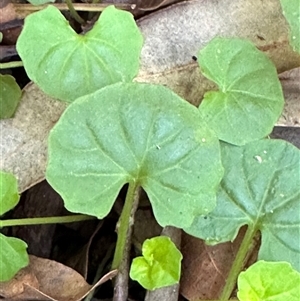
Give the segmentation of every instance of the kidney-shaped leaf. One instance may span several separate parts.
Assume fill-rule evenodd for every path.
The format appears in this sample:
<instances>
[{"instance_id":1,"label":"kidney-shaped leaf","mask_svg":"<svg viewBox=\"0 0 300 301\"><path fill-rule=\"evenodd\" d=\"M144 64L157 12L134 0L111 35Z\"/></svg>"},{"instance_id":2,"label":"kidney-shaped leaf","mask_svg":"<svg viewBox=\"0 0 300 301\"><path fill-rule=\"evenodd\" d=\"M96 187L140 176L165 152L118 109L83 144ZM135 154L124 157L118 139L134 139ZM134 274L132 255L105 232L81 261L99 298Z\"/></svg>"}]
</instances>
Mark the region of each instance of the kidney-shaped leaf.
<instances>
[{"instance_id":1,"label":"kidney-shaped leaf","mask_svg":"<svg viewBox=\"0 0 300 301\"><path fill-rule=\"evenodd\" d=\"M204 214L214 208L216 191L223 172L220 160L219 143L215 135L200 117L197 109L163 86L132 83L120 83L108 86L94 93L78 99L67 109L51 132L49 138L49 156L46 176L51 185L61 194L68 210L103 217L109 212L120 189L125 183L134 182L142 186L149 196L156 218L161 225L173 225L179 227L191 224L195 215Z\"/></svg>"},{"instance_id":2,"label":"kidney-shaped leaf","mask_svg":"<svg viewBox=\"0 0 300 301\"><path fill-rule=\"evenodd\" d=\"M18 186L17 180L13 174L0 171L0 216L2 215L14 207L18 202L19 201Z\"/></svg>"},{"instance_id":3,"label":"kidney-shaped leaf","mask_svg":"<svg viewBox=\"0 0 300 301\"><path fill-rule=\"evenodd\" d=\"M262 140L250 143L242 147L238 147L223 143L221 147L222 151L222 160L225 170L225 175L221 183L217 198L217 207L205 217L196 218L192 226L185 231L193 235L204 239L209 243L216 243L234 240L240 227L247 224L255 230L261 230L262 241L259 253L259 259L270 261L289 261L295 269L300 270L300 235L300 188L299 184L300 164L300 150L285 141L277 140Z\"/></svg>"},{"instance_id":4,"label":"kidney-shaped leaf","mask_svg":"<svg viewBox=\"0 0 300 301\"><path fill-rule=\"evenodd\" d=\"M165 236L161 236L145 240L142 249L142 257L138 257L133 260L130 270L130 275L131 279L138 281L143 287L149 290L153 290L159 288L172 285L178 283L180 278L182 255L170 238Z\"/></svg>"},{"instance_id":5,"label":"kidney-shaped leaf","mask_svg":"<svg viewBox=\"0 0 300 301\"><path fill-rule=\"evenodd\" d=\"M286 301L284 300L293 301L300 301L300 274L292 268L290 264L286 262L273 262L259 261L253 265L239 275L238 282L238 291L237 295L240 301Z\"/></svg>"},{"instance_id":6,"label":"kidney-shaped leaf","mask_svg":"<svg viewBox=\"0 0 300 301\"><path fill-rule=\"evenodd\" d=\"M277 74L276 69L272 62L265 54L261 52L251 43L245 40L235 39L215 38L204 48L199 53L199 57L198 61L202 72L207 78L215 82L219 87L220 91L211 91L206 93L199 109L202 113L205 119L216 132L219 138L224 141L237 145L243 145L251 141L260 139L265 137L271 132L283 109L284 100L280 83Z\"/></svg>"},{"instance_id":7,"label":"kidney-shaped leaf","mask_svg":"<svg viewBox=\"0 0 300 301\"><path fill-rule=\"evenodd\" d=\"M0 74L0 119L8 118L12 117L14 113L21 98L22 93L20 88L13 77L9 75L4 75Z\"/></svg>"},{"instance_id":8,"label":"kidney-shaped leaf","mask_svg":"<svg viewBox=\"0 0 300 301\"><path fill-rule=\"evenodd\" d=\"M290 42L293 47L294 50L300 53L300 8L299 10L300 5L300 1L298 0L280 0L284 15L286 18L290 26Z\"/></svg>"},{"instance_id":9,"label":"kidney-shaped leaf","mask_svg":"<svg viewBox=\"0 0 300 301\"><path fill-rule=\"evenodd\" d=\"M132 81L138 71L139 65L139 57L142 45L142 36L134 21L133 17L129 12L121 11L112 6L107 7L102 13L99 19L91 30L84 35L77 34L70 26L58 9L53 6L48 6L47 8L31 15L26 18L24 28L17 42L17 50L23 61L28 76L46 93L61 100L72 101L78 97L85 95L107 85L121 81Z\"/></svg>"},{"instance_id":10,"label":"kidney-shaped leaf","mask_svg":"<svg viewBox=\"0 0 300 301\"><path fill-rule=\"evenodd\" d=\"M28 255L26 251L28 245L23 241L19 239L11 237L7 237L0 233L0 247L1 245L0 254L0 281L7 281L11 279L20 269L28 265L29 261Z\"/></svg>"}]
</instances>

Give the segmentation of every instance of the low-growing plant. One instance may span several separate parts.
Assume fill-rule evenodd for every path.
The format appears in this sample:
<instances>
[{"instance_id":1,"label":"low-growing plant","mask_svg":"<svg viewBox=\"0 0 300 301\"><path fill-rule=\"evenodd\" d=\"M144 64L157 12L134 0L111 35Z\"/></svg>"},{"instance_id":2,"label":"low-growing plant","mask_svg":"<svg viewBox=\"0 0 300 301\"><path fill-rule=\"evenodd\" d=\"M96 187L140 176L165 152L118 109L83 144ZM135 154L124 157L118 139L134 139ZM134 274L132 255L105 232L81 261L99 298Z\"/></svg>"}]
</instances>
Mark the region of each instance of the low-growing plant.
<instances>
[{"instance_id":1,"label":"low-growing plant","mask_svg":"<svg viewBox=\"0 0 300 301\"><path fill-rule=\"evenodd\" d=\"M26 251L27 245L23 240L12 237L8 237L0 233L0 264L1 268L0 277L0 282L9 280L22 268L27 266L29 262L29 258ZM16 206L19 201L18 185L17 180L13 174L1 171L0 172L0 218L5 214ZM55 217L42 217L18 219L0 219L0 229L4 227L32 225L58 223L67 223L87 220L92 218L91 216L81 215L67 215L69 216Z\"/></svg>"},{"instance_id":2,"label":"low-growing plant","mask_svg":"<svg viewBox=\"0 0 300 301\"><path fill-rule=\"evenodd\" d=\"M141 187L147 193L157 222L162 226L174 226L211 244L234 240L241 226L248 227L220 297L222 301L229 300L238 280L238 297L240 301L271 300L300 300L299 288L300 220L300 191L299 186L300 150L285 141L267 139L283 109L284 98L275 68L269 59L247 40L215 38L197 54L201 73L217 84L220 90L206 93L198 109L163 86L131 82L138 70L142 38L130 14L108 7L90 32L84 35L76 34L57 10L50 6L46 9L28 17L18 42L17 47L29 77L50 95L70 103L49 135L49 153L46 179L61 196L68 211L104 218L109 213L121 188L128 183L125 203L119 221L117 243L112 268L120 268L129 243L137 192ZM149 290L179 282L181 254L167 237L159 237L144 242L143 257L134 260L130 272L131 277ZM260 261L241 274L254 237L260 230L262 241L258 257ZM26 247L21 241L23 260L10 271L8 267L3 280L11 278L26 262L24 252ZM9 204L0 213L4 213L16 204L16 189L2 196ZM32 51L37 36L41 39L40 50ZM290 277L292 282L280 285L282 277ZM51 27L58 24L59 28L54 33ZM284 299L275 296L284 293ZM6 258L1 254L2 261Z\"/></svg>"}]
</instances>

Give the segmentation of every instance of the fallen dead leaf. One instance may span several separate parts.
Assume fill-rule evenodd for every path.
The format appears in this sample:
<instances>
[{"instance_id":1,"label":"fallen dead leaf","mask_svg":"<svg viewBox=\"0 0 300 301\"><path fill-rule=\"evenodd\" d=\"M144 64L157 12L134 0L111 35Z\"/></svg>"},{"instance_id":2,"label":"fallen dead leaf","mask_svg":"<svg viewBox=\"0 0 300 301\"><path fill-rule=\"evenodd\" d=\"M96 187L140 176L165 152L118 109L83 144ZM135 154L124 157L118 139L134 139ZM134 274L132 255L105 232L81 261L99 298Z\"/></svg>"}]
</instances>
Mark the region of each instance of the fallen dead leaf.
<instances>
[{"instance_id":1,"label":"fallen dead leaf","mask_svg":"<svg viewBox=\"0 0 300 301\"><path fill-rule=\"evenodd\" d=\"M182 246L181 250L183 255L182 272L180 287L181 294L189 300L194 300L203 299L207 300L212 299L219 299L221 293L233 262L242 240L245 233L245 227L243 227L236 238L233 243L229 242L224 243L213 246L206 245L203 240L191 236L185 233L182 236ZM248 265L256 261L259 244L256 240L255 248L248 259Z\"/></svg>"},{"instance_id":2,"label":"fallen dead leaf","mask_svg":"<svg viewBox=\"0 0 300 301\"><path fill-rule=\"evenodd\" d=\"M289 71L283 72L285 73L280 74L279 78L281 81L282 86L285 99L285 106L282 115L278 121L276 125L283 126L295 126L300 127L300 68L296 68Z\"/></svg>"},{"instance_id":3,"label":"fallen dead leaf","mask_svg":"<svg viewBox=\"0 0 300 301\"><path fill-rule=\"evenodd\" d=\"M161 7L162 7L182 1L183 0L150 0L146 1L142 0L139 0L137 3L138 8L143 11L150 11L155 10Z\"/></svg>"},{"instance_id":4,"label":"fallen dead leaf","mask_svg":"<svg viewBox=\"0 0 300 301\"><path fill-rule=\"evenodd\" d=\"M276 0L263 1L259 0L246 1L242 0L224 0L220 1L204 0L193 0L179 3L156 12L138 20L138 24L143 34L145 41L142 51L141 69L136 81L156 83L165 85L191 103L198 105L203 97L204 93L215 86L200 74L197 62L191 58L212 39L217 36L228 37L237 37L251 40L256 46L267 54L274 62L279 73L300 66L300 54L294 52L289 44L288 36L289 32L289 27L282 13L280 2Z\"/></svg>"},{"instance_id":5,"label":"fallen dead leaf","mask_svg":"<svg viewBox=\"0 0 300 301\"><path fill-rule=\"evenodd\" d=\"M32 271L29 266L25 268L24 268L17 273L14 278L9 281L4 282L0 282L0 296L3 297L8 298L12 298L16 296L21 295L25 292L26 288L26 286L30 286L35 288L38 289L39 287L39 283L35 275Z\"/></svg>"},{"instance_id":6,"label":"fallen dead leaf","mask_svg":"<svg viewBox=\"0 0 300 301\"><path fill-rule=\"evenodd\" d=\"M0 17L1 15L0 21L0 25L14 20L15 18L16 20L16 12L14 7L10 0L1 0L0 3Z\"/></svg>"},{"instance_id":7,"label":"fallen dead leaf","mask_svg":"<svg viewBox=\"0 0 300 301\"><path fill-rule=\"evenodd\" d=\"M20 300L37 299L57 301L79 301L90 293L93 289L112 278L118 273L115 269L104 276L93 286L88 284L81 275L74 270L64 265L54 261L33 256L30 256L30 262L29 266L19 272L10 282L0 283L0 295L11 300Z\"/></svg>"},{"instance_id":8,"label":"fallen dead leaf","mask_svg":"<svg viewBox=\"0 0 300 301\"><path fill-rule=\"evenodd\" d=\"M43 93L34 83L30 83L25 88L18 108L14 117L10 119L0 120L0 154L0 169L12 173L17 177L19 186L19 191L22 192L44 179L47 153L47 139L49 132L59 118L66 107L65 103L57 101Z\"/></svg>"}]
</instances>

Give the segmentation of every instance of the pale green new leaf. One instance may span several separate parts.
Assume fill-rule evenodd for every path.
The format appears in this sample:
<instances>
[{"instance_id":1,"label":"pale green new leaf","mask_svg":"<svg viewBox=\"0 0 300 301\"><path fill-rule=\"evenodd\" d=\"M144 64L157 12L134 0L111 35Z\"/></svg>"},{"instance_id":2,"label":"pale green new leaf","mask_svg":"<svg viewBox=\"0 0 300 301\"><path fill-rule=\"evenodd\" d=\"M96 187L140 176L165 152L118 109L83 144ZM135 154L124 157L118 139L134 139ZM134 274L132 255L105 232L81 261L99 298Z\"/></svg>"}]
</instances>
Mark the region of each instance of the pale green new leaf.
<instances>
[{"instance_id":1,"label":"pale green new leaf","mask_svg":"<svg viewBox=\"0 0 300 301\"><path fill-rule=\"evenodd\" d=\"M135 258L132 263L130 270L130 275L131 279L138 281L143 287L149 290L153 290L159 288L172 285L178 283L180 278L182 254L179 251L169 237L161 236L145 240L142 247L142 254L143 256Z\"/></svg>"},{"instance_id":2,"label":"pale green new leaf","mask_svg":"<svg viewBox=\"0 0 300 301\"><path fill-rule=\"evenodd\" d=\"M220 140L237 145L243 145L249 142L266 137L271 132L283 109L284 101L282 90L278 78L276 69L272 62L265 54L261 52L251 43L245 40L237 39L215 38L204 48L199 52L198 61L203 74L218 85L220 91L211 91L206 93L199 109L206 121L217 134Z\"/></svg>"},{"instance_id":3,"label":"pale green new leaf","mask_svg":"<svg viewBox=\"0 0 300 301\"><path fill-rule=\"evenodd\" d=\"M299 183L300 167L300 150L285 141L277 140L262 140L250 143L242 147L233 146L225 143L221 144L222 161L225 169L225 175L221 182L217 197L217 207L207 216L196 218L192 226L184 230L193 235L199 237L213 244L234 240L240 227L247 224L253 229L253 233L260 229L262 238L258 257L263 260L272 261L286 261L291 263L296 270L300 271L300 187Z\"/></svg>"},{"instance_id":4,"label":"pale green new leaf","mask_svg":"<svg viewBox=\"0 0 300 301\"><path fill-rule=\"evenodd\" d=\"M14 207L19 202L18 185L17 180L13 174L0 171L0 216L2 215Z\"/></svg>"},{"instance_id":5,"label":"pale green new leaf","mask_svg":"<svg viewBox=\"0 0 300 301\"><path fill-rule=\"evenodd\" d=\"M57 8L49 5L47 8L28 16L25 20L25 24L17 43L17 49L29 77L46 93L58 99L70 102L79 97L95 91L100 88L120 81L129 82L136 76L139 66L139 58L143 40L142 36L132 16L129 12L119 10L112 6L107 7L102 13L99 20L95 23L93 28L84 35L78 34L70 27L67 21Z\"/></svg>"},{"instance_id":6,"label":"pale green new leaf","mask_svg":"<svg viewBox=\"0 0 300 301\"><path fill-rule=\"evenodd\" d=\"M238 278L238 291L237 295L240 301L300 301L300 273L293 269L289 263L285 262L273 262L259 261L251 266L244 272L241 273Z\"/></svg>"},{"instance_id":7,"label":"pale green new leaf","mask_svg":"<svg viewBox=\"0 0 300 301\"><path fill-rule=\"evenodd\" d=\"M4 75L0 74L0 119L3 119L12 117L14 113L21 98L22 93L20 88L13 77L9 75Z\"/></svg>"},{"instance_id":8,"label":"pale green new leaf","mask_svg":"<svg viewBox=\"0 0 300 301\"><path fill-rule=\"evenodd\" d=\"M286 18L289 24L290 28L290 42L294 50L300 53L300 0L280 0L284 15Z\"/></svg>"},{"instance_id":9,"label":"pale green new leaf","mask_svg":"<svg viewBox=\"0 0 300 301\"><path fill-rule=\"evenodd\" d=\"M27 266L29 262L29 258L26 250L28 245L23 241L19 239L11 237L7 237L0 233L0 281L7 281L11 279L20 269Z\"/></svg>"},{"instance_id":10,"label":"pale green new leaf","mask_svg":"<svg viewBox=\"0 0 300 301\"><path fill-rule=\"evenodd\" d=\"M62 195L67 210L84 213L102 218L108 214L122 186L127 183L135 183L142 186L147 193L152 204L155 217L162 226L169 225L180 227L189 226L196 215L210 212L215 207L215 194L223 173L221 163L218 139L202 119L197 109L165 87L155 85L132 83L118 83L104 88L77 100L69 106L51 132L49 138L49 156L46 177L50 184Z\"/></svg>"}]
</instances>

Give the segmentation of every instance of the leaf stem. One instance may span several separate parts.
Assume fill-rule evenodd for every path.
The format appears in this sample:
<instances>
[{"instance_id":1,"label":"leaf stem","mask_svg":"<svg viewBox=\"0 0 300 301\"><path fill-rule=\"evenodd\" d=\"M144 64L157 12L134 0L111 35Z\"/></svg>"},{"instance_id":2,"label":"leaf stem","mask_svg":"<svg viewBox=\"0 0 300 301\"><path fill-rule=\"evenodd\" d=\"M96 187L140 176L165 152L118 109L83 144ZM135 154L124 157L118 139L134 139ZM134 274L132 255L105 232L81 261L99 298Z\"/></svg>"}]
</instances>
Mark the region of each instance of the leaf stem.
<instances>
[{"instance_id":1,"label":"leaf stem","mask_svg":"<svg viewBox=\"0 0 300 301\"><path fill-rule=\"evenodd\" d=\"M11 68L22 67L24 66L22 61L11 61L13 62L0 63L0 69L6 69Z\"/></svg>"},{"instance_id":2,"label":"leaf stem","mask_svg":"<svg viewBox=\"0 0 300 301\"><path fill-rule=\"evenodd\" d=\"M137 187L136 183L129 183L129 184L124 205L118 224L119 224L117 242L114 256L112 265L112 269L118 269L124 255L124 252L126 244L126 240L128 235L128 231L131 225L132 207L133 209L134 200L134 196L137 189Z\"/></svg>"},{"instance_id":3,"label":"leaf stem","mask_svg":"<svg viewBox=\"0 0 300 301\"><path fill-rule=\"evenodd\" d=\"M236 285L237 278L240 272L242 271L245 259L251 247L253 240L254 237L256 233L255 228L253 227L248 226L248 227L242 242L237 253L226 281L226 283L223 290L219 301L228 301Z\"/></svg>"},{"instance_id":4,"label":"leaf stem","mask_svg":"<svg viewBox=\"0 0 300 301\"><path fill-rule=\"evenodd\" d=\"M140 196L141 188L135 183L130 183L128 188L124 206L119 220L119 227L117 243L115 254L112 266L118 267L118 273L115 279L113 301L126 301L128 296L129 265L129 255L131 247L131 238L133 229L134 217L135 213L137 209Z\"/></svg>"},{"instance_id":5,"label":"leaf stem","mask_svg":"<svg viewBox=\"0 0 300 301\"><path fill-rule=\"evenodd\" d=\"M93 219L96 217L85 215L67 215L69 216L48 217L27 218L19 219L4 220L0 220L0 228L4 227L15 226L33 225L46 224L67 223L82 221L87 220Z\"/></svg>"},{"instance_id":6,"label":"leaf stem","mask_svg":"<svg viewBox=\"0 0 300 301\"><path fill-rule=\"evenodd\" d=\"M85 25L85 20L81 18L77 11L75 9L73 5L72 0L66 0L66 3L69 9L71 16L79 23L83 25L84 23Z\"/></svg>"}]
</instances>

